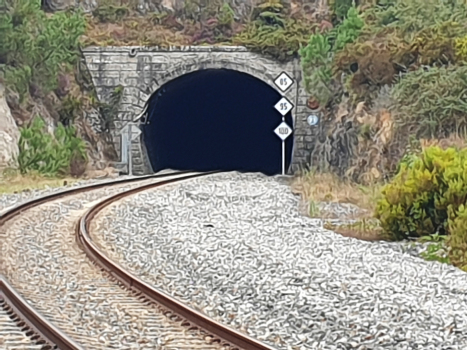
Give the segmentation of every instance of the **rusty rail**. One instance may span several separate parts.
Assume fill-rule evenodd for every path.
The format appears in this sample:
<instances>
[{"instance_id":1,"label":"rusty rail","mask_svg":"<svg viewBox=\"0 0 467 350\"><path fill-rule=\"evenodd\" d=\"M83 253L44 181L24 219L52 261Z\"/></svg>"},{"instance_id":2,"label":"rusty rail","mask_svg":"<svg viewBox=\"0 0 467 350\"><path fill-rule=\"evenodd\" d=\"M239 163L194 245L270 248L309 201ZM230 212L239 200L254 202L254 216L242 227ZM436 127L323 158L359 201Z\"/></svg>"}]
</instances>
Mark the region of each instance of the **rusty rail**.
<instances>
[{"instance_id":1,"label":"rusty rail","mask_svg":"<svg viewBox=\"0 0 467 350\"><path fill-rule=\"evenodd\" d=\"M214 173L208 173L184 176L184 177L166 180L153 184L144 185L110 197L90 209L80 220L77 226L77 235L80 243L88 256L92 259L107 272L116 278L129 288L142 293L151 300L164 306L194 325L201 328L214 335L225 342L246 350L276 350L276 349L257 340L222 324L180 302L166 293L146 283L136 276L130 273L104 255L91 239L89 233L89 227L92 220L100 211L114 202L119 200L127 196L135 194L142 191Z\"/></svg>"},{"instance_id":2,"label":"rusty rail","mask_svg":"<svg viewBox=\"0 0 467 350\"><path fill-rule=\"evenodd\" d=\"M51 345L56 345L63 350L86 350L70 338L52 323L47 320L26 301L9 283L3 275L0 275L0 294L2 297L13 310L17 316L23 320L26 324L43 338L47 342Z\"/></svg>"}]
</instances>

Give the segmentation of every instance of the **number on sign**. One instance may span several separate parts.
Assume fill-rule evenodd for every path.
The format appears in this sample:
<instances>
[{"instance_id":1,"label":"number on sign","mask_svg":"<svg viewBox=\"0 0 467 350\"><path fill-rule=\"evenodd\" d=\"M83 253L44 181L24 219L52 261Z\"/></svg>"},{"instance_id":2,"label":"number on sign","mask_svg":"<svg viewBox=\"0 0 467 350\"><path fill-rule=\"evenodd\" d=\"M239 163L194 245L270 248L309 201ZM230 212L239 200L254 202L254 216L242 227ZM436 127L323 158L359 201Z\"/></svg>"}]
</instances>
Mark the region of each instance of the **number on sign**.
<instances>
[{"instance_id":1,"label":"number on sign","mask_svg":"<svg viewBox=\"0 0 467 350\"><path fill-rule=\"evenodd\" d=\"M287 79L285 78L281 78L280 81L280 85L287 85Z\"/></svg>"},{"instance_id":2,"label":"number on sign","mask_svg":"<svg viewBox=\"0 0 467 350\"><path fill-rule=\"evenodd\" d=\"M287 128L279 128L279 133L285 135L289 133L289 129Z\"/></svg>"},{"instance_id":3,"label":"number on sign","mask_svg":"<svg viewBox=\"0 0 467 350\"><path fill-rule=\"evenodd\" d=\"M287 110L287 103L281 103L280 106L281 110Z\"/></svg>"}]
</instances>

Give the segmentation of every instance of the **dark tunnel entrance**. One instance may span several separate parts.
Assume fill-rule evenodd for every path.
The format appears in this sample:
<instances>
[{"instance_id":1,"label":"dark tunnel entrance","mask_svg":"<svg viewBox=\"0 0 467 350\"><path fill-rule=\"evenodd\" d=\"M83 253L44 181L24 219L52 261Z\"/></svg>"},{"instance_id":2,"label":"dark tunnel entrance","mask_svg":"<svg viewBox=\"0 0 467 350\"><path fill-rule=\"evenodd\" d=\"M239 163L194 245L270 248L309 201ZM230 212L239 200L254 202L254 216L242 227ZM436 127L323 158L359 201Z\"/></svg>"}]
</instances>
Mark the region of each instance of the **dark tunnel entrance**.
<instances>
[{"instance_id":1,"label":"dark tunnel entrance","mask_svg":"<svg viewBox=\"0 0 467 350\"><path fill-rule=\"evenodd\" d=\"M273 107L281 98L280 94L266 83L248 74L226 69L206 69L187 74L166 83L151 96L147 104L146 121L142 128L143 138L153 171L157 172L164 169L204 171L218 170L246 172L259 172L269 175L282 174L282 140L273 132L282 121L282 115ZM288 169L292 158L293 134L285 141L286 169ZM290 111L285 117L285 122L293 129L292 115Z\"/></svg>"}]
</instances>

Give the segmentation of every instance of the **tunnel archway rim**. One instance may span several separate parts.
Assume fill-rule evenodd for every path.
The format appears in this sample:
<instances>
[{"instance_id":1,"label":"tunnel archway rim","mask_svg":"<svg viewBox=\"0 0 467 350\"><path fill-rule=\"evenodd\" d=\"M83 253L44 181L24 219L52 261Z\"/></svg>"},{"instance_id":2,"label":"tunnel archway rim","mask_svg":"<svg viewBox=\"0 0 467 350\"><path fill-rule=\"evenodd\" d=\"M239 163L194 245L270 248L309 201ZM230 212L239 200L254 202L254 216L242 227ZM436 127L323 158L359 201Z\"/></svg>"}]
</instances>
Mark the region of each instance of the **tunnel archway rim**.
<instances>
[{"instance_id":1,"label":"tunnel archway rim","mask_svg":"<svg viewBox=\"0 0 467 350\"><path fill-rule=\"evenodd\" d=\"M179 64L160 76L158 79L153 78L150 84L145 86L144 93L150 95L145 102L144 107L142 112L136 120L140 120L144 118L147 122L149 119L148 112L149 102L155 93L166 84L176 79L181 78L189 74L205 70L227 70L246 74L268 85L281 96L285 95L277 88L274 83L275 76L270 73L265 73L259 69L248 67L250 69L244 69L245 65L236 62L226 61L213 62L211 59L199 62L193 62L189 64ZM140 134L140 141L141 149L149 164L148 165L151 172L154 172L153 168L149 159L149 154L144 139L143 133ZM288 166L285 170L286 174L290 172L293 162L296 141L293 133L292 135L293 139L291 154L291 158ZM296 124L295 115L291 110L292 129L295 133L295 126ZM231 66L235 66L237 68L227 67L223 64L227 64ZM263 76L263 78L251 73L253 72ZM140 124L140 129L141 129L144 124ZM194 70L190 68L195 67Z\"/></svg>"},{"instance_id":2,"label":"tunnel archway rim","mask_svg":"<svg viewBox=\"0 0 467 350\"><path fill-rule=\"evenodd\" d=\"M275 86L274 81L277 77L267 70L266 65L263 70L234 61L224 60L215 61L212 59L201 60L197 60L190 62L184 62L172 67L164 73L151 79L150 83L142 86L141 91L148 98L142 100L144 106L141 113L136 119L139 120L145 115L146 115L148 104L152 96L163 86L173 80L198 71L214 69L223 70L229 70L247 74L267 84L281 95L285 96L286 95ZM293 96L293 100L297 99L297 91L293 90L289 93ZM291 113L293 124L296 125L295 113ZM291 101L295 106L297 101Z\"/></svg>"}]
</instances>

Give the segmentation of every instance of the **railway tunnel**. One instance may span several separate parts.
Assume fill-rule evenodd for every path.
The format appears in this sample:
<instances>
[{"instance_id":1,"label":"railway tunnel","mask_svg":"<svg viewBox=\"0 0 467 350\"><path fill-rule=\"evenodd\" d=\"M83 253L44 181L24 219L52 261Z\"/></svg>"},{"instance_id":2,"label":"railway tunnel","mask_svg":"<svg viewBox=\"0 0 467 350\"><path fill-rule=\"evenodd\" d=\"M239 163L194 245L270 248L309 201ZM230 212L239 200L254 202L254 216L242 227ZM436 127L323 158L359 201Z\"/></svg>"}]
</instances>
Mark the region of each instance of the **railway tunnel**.
<instances>
[{"instance_id":1,"label":"railway tunnel","mask_svg":"<svg viewBox=\"0 0 467 350\"><path fill-rule=\"evenodd\" d=\"M282 121L282 115L273 107L281 98L281 94L265 82L246 73L225 69L206 69L189 73L178 77L163 85L151 95L147 103L145 120L142 126L143 141L153 171L157 172L164 169L206 171L217 170L247 172L259 172L269 175L281 174L282 170L282 140L273 132ZM285 165L286 171L291 164L294 144L292 135L285 140ZM293 119L290 111L285 117L285 121L293 130Z\"/></svg>"}]
</instances>

